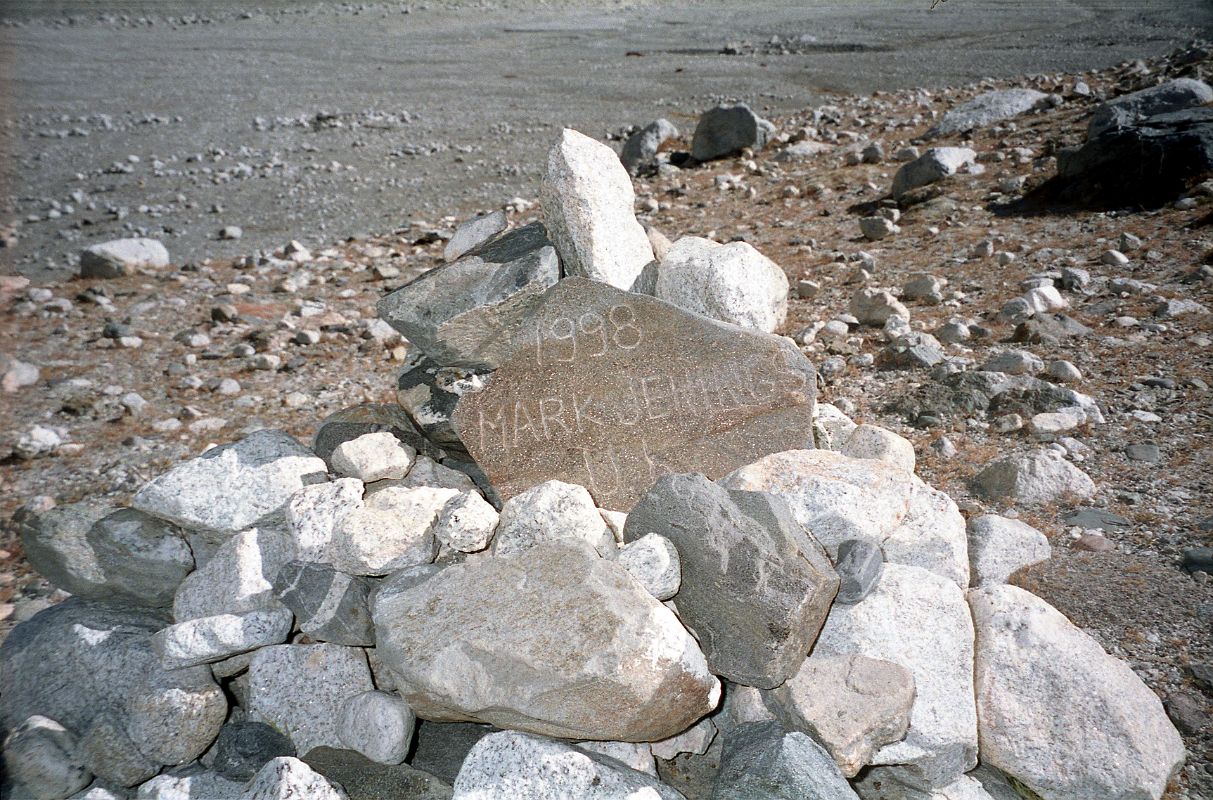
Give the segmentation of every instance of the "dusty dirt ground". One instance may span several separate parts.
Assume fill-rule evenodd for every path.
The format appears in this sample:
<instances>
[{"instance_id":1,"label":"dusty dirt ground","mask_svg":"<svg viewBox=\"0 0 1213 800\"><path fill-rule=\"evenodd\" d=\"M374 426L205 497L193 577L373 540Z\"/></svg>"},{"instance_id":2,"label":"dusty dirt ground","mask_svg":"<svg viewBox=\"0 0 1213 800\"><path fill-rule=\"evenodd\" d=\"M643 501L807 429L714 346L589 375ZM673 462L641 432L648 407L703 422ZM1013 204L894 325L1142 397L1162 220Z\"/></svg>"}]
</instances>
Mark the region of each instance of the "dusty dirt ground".
<instances>
[{"instance_id":1,"label":"dusty dirt ground","mask_svg":"<svg viewBox=\"0 0 1213 800\"><path fill-rule=\"evenodd\" d=\"M1188 298L1213 309L1213 282L1200 267L1213 264L1209 191L1192 209L1009 212L1001 182L1023 176L1028 188L1053 174L1056 147L1081 141L1087 115L1101 96L1131 90L1178 71L1161 59L1100 70L988 81L944 91L903 90L829 97L834 112L787 99L797 110L772 116L783 140L761 152L636 181L641 219L668 234L746 240L781 265L791 278L820 283L815 297L792 300L787 335L847 312L848 298L860 286L902 287L910 276L923 271L948 279L944 303L934 306L908 301L914 330L933 331L953 317L981 324L990 336L946 347L949 356L980 363L998 349L1023 346L1045 360L1067 358L1084 374L1074 388L1097 399L1108 421L1072 433L1086 448L1079 464L1100 486L1092 505L1125 520L1102 529L1113 549L1094 553L1073 547L1080 530L1063 521L1070 504L1018 512L1053 541L1053 559L1018 578L1124 659L1174 709L1191 756L1169 797L1213 798L1213 756L1208 669L1213 663L1213 584L1179 568L1184 549L1213 545L1213 402L1213 314L1154 318L1158 298ZM9 519L18 507L46 495L61 503L95 496L122 503L143 482L182 458L260 427L281 427L306 440L326 414L361 401L392 402L394 382L408 347L374 323L374 303L382 294L441 261L442 239L470 211L499 207L516 195L531 201L542 160L536 154L520 172L474 189L404 211L346 219L347 205L324 212L332 227L322 231L283 217L259 236L228 244L222 257L175 258L173 268L109 281L56 280L44 287L0 283L0 349L41 368L38 384L0 397L0 455L8 454L35 424L56 429L64 442L49 454L0 461L0 627L4 630L63 596L27 569ZM884 345L878 329L859 329L841 343L804 345L814 364L841 355L847 366L824 383L820 399L844 405L856 419L890 427L915 443L921 477L951 493L967 514L1008 511L977 500L968 481L997 455L1038 446L1025 430L997 433L999 420L977 415L919 429L891 406L934 380L928 370L882 371L867 363ZM886 195L898 162L846 166L847 154L877 140L889 155L921 136L935 115L989 87L1029 86L1064 96L1062 105L975 134L970 142L986 171L947 180L935 199L904 209L899 234L876 243L860 239L857 217ZM1093 330L1085 338L1008 345L1014 329L996 316L1028 276L1068 266L1088 269L1095 279L1090 294L1066 291L1070 315ZM499 137L527 143L479 150L480 171L463 174L453 152L429 157L431 175L456 171L461 186L494 163L519 163L544 147L553 121ZM637 100L626 118L639 123L666 113L689 132L692 112L709 104L706 92L682 96L681 110ZM306 239L315 257L303 264L239 259L270 242L279 248L292 238ZM807 126L825 150L801 162L775 158ZM1124 266L1107 266L1099 260L1127 232L1143 240ZM334 185L304 182L299 196L331 192L353 208L363 200ZM1142 442L1160 446L1158 463L1129 460L1124 448ZM1007 266L973 251L984 240L1016 257ZM42 22L15 30L21 35L81 35ZM1151 287L1113 292L1100 278L1132 278ZM537 208L513 204L512 225L536 219ZM46 159L43 168L73 170L67 150ZM931 444L946 435L959 453L946 459ZM19 237L15 253L26 253L49 240ZM591 133L618 126L587 113ZM1184 67L1209 79L1213 61ZM352 225L380 233L345 240ZM1079 78L1093 89L1091 98L1073 93ZM118 336L139 337L140 347L123 347ZM9 144L26 140L9 125ZM862 251L875 259L864 277ZM167 239L171 252L190 240Z\"/></svg>"}]
</instances>

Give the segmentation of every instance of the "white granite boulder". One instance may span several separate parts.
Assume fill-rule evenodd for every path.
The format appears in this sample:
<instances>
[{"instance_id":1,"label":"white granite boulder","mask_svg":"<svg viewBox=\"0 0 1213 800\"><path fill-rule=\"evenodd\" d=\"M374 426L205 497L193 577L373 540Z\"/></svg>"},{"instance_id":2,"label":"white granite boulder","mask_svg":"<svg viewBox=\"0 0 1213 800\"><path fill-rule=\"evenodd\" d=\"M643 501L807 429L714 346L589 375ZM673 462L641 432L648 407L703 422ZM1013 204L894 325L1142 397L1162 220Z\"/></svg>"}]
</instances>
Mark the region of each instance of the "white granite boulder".
<instances>
[{"instance_id":1,"label":"white granite boulder","mask_svg":"<svg viewBox=\"0 0 1213 800\"><path fill-rule=\"evenodd\" d=\"M567 127L549 153L540 198L548 233L558 252L566 275L580 276L607 283L624 290L629 290L646 265L655 260L647 235L634 214L635 195L630 176L611 148Z\"/></svg>"},{"instance_id":2,"label":"white granite boulder","mask_svg":"<svg viewBox=\"0 0 1213 800\"><path fill-rule=\"evenodd\" d=\"M589 492L584 487L555 480L549 480L513 497L503 506L493 543L493 554L505 555L518 553L544 542L572 539L586 541L603 557L613 555L617 549L614 536L600 514Z\"/></svg>"},{"instance_id":3,"label":"white granite boulder","mask_svg":"<svg viewBox=\"0 0 1213 800\"><path fill-rule=\"evenodd\" d=\"M1096 486L1089 476L1055 449L1040 449L1029 453L1008 455L992 463L973 479L973 489L987 500L1003 500L1028 506L1037 506L1064 499L1088 499L1096 493Z\"/></svg>"},{"instance_id":4,"label":"white granite boulder","mask_svg":"<svg viewBox=\"0 0 1213 800\"><path fill-rule=\"evenodd\" d=\"M779 266L745 242L721 244L697 237L682 237L675 242L658 267L654 296L686 310L746 328L772 333L786 320L789 284L786 274Z\"/></svg>"},{"instance_id":5,"label":"white granite boulder","mask_svg":"<svg viewBox=\"0 0 1213 800\"><path fill-rule=\"evenodd\" d=\"M80 278L114 278L132 274L140 268L161 268L169 265L169 253L160 241L147 238L126 238L89 246L82 251L80 257Z\"/></svg>"},{"instance_id":6,"label":"white granite boulder","mask_svg":"<svg viewBox=\"0 0 1213 800\"><path fill-rule=\"evenodd\" d=\"M972 582L974 587L1005 583L1011 574L1025 567L1045 561L1051 556L1051 547L1044 534L1023 522L995 515L984 515L969 520L967 526Z\"/></svg>"},{"instance_id":7,"label":"white granite boulder","mask_svg":"<svg viewBox=\"0 0 1213 800\"><path fill-rule=\"evenodd\" d=\"M892 187L892 196L897 198L914 189L934 183L954 174L964 167L974 164L976 160L976 154L972 149L963 147L937 147L929 149L915 160L904 165L895 174Z\"/></svg>"}]
</instances>

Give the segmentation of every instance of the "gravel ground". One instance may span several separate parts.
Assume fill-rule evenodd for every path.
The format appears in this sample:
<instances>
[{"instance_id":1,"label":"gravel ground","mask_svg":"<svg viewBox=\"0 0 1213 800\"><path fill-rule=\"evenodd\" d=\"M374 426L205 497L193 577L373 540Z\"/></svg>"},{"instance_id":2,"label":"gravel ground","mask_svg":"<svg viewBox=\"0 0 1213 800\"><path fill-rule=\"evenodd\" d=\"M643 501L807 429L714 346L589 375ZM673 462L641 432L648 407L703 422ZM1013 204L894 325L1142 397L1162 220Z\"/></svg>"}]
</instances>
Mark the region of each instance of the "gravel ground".
<instances>
[{"instance_id":1,"label":"gravel ground","mask_svg":"<svg viewBox=\"0 0 1213 800\"><path fill-rule=\"evenodd\" d=\"M685 125L718 99L741 98L770 113L792 113L831 94L945 85L1052 70L1076 71L1163 53L1213 27L1213 7L1206 0L1030 2L952 0L931 11L929 0L878 0L860 3L722 2L457 2L402 3L230 2L8 0L0 5L0 170L0 271L19 272L40 281L70 275L81 246L134 233L162 237L181 263L269 248L292 236L312 245L500 205L516 195L533 195L547 144L562 124L599 135L663 115ZM219 240L225 226L241 227L241 240Z\"/></svg>"}]
</instances>

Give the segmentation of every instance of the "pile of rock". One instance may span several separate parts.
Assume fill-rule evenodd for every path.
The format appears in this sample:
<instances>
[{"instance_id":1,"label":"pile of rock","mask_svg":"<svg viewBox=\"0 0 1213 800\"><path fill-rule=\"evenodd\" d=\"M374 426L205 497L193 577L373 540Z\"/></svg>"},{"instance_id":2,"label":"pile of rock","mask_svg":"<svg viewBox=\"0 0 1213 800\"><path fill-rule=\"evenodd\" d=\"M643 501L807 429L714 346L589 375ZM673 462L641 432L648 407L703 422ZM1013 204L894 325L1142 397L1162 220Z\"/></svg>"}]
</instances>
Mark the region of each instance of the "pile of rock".
<instances>
[{"instance_id":1,"label":"pile of rock","mask_svg":"<svg viewBox=\"0 0 1213 800\"><path fill-rule=\"evenodd\" d=\"M547 223L510 231L483 219L458 234L448 263L384 298L380 312L424 355L405 369L399 409L363 405L325 420L308 448L281 431L262 431L212 449L150 481L125 509L86 503L25 513L21 536L31 565L74 597L23 622L0 647L0 722L8 732L3 755L18 798L144 798L553 798L1012 798L1159 798L1185 752L1159 701L1131 671L1039 598L1006 582L1015 571L1049 557L1045 537L1021 522L992 516L966 521L950 498L917 478L912 444L816 400L816 372L793 342L771 335L786 314L787 278L752 248L681 239L659 260L632 213L631 185L622 163L604 146L567 130L550 155L543 202ZM894 298L863 295L855 305L874 325L902 319Z\"/></svg>"}]
</instances>

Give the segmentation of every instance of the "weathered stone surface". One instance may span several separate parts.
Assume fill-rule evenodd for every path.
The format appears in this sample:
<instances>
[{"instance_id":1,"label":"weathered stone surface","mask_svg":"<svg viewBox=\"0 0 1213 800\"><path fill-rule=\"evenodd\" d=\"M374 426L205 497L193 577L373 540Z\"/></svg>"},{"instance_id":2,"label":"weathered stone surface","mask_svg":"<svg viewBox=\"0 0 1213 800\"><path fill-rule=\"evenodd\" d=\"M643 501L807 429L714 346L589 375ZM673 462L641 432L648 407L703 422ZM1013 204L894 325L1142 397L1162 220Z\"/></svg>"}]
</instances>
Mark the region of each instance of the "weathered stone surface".
<instances>
[{"instance_id":1,"label":"weathered stone surface","mask_svg":"<svg viewBox=\"0 0 1213 800\"><path fill-rule=\"evenodd\" d=\"M397 485L402 488L452 489L458 492L476 493L480 491L476 483L468 473L462 470L468 467L466 463L455 461L447 462L461 466L458 470L425 457L420 456L404 480L396 483L383 482L383 486ZM368 487L368 493L377 491L379 487Z\"/></svg>"},{"instance_id":2,"label":"weathered stone surface","mask_svg":"<svg viewBox=\"0 0 1213 800\"><path fill-rule=\"evenodd\" d=\"M974 478L973 487L978 494L990 500L1004 499L1030 506L1041 505L1061 499L1087 499L1096 493L1096 486L1089 476L1053 449L1041 449L1031 453L1008 455L988 466Z\"/></svg>"},{"instance_id":3,"label":"weathered stone surface","mask_svg":"<svg viewBox=\"0 0 1213 800\"><path fill-rule=\"evenodd\" d=\"M381 480L404 478L416 459L416 450L400 442L391 432L383 431L365 434L342 443L335 448L329 462L338 474L357 479L365 483Z\"/></svg>"},{"instance_id":4,"label":"weathered stone surface","mask_svg":"<svg viewBox=\"0 0 1213 800\"><path fill-rule=\"evenodd\" d=\"M191 619L165 628L152 636L152 645L164 667L170 669L193 666L217 661L265 646L282 643L287 639L294 619L290 611L283 608Z\"/></svg>"},{"instance_id":5,"label":"weathered stone surface","mask_svg":"<svg viewBox=\"0 0 1213 800\"><path fill-rule=\"evenodd\" d=\"M453 794L449 783L429 773L406 764L388 765L376 763L353 751L321 747L312 750L303 757L306 764L329 780L338 784L345 790L351 800L450 800Z\"/></svg>"},{"instance_id":6,"label":"weathered stone surface","mask_svg":"<svg viewBox=\"0 0 1213 800\"><path fill-rule=\"evenodd\" d=\"M454 783L454 800L494 800L508 797L514 800L548 800L559 797L576 798L580 800L615 800L619 798L650 798L654 800L686 800L682 794L646 774L629 768L614 759L588 752L568 744L514 731L502 731L485 737L472 748Z\"/></svg>"},{"instance_id":7,"label":"weathered stone surface","mask_svg":"<svg viewBox=\"0 0 1213 800\"><path fill-rule=\"evenodd\" d=\"M789 286L787 277L779 266L745 242L721 244L699 237L684 237L675 242L659 265L654 296L688 311L742 327L772 333L786 320Z\"/></svg>"},{"instance_id":8,"label":"weathered stone surface","mask_svg":"<svg viewBox=\"0 0 1213 800\"><path fill-rule=\"evenodd\" d=\"M287 736L266 723L253 721L225 723L217 738L213 768L218 775L231 781L245 782L252 778L263 766L274 758L296 755L295 748Z\"/></svg>"},{"instance_id":9,"label":"weathered stone surface","mask_svg":"<svg viewBox=\"0 0 1213 800\"><path fill-rule=\"evenodd\" d=\"M913 473L917 464L913 444L906 439L884 428L864 423L855 428L847 439L841 450L842 454L851 458L879 460L904 470L909 473Z\"/></svg>"},{"instance_id":10,"label":"weathered stone surface","mask_svg":"<svg viewBox=\"0 0 1213 800\"><path fill-rule=\"evenodd\" d=\"M194 556L181 531L170 524L135 509L120 509L100 519L89 528L86 538L105 577L106 588L117 596L137 603L160 607L171 605L177 588L195 566Z\"/></svg>"},{"instance_id":11,"label":"weathered stone surface","mask_svg":"<svg viewBox=\"0 0 1213 800\"><path fill-rule=\"evenodd\" d=\"M912 480L913 490L907 515L895 531L885 539L882 545L886 562L921 567L954 582L962 589L969 587L970 571L965 520L956 504L948 494L935 489L914 476Z\"/></svg>"},{"instance_id":12,"label":"weathered stone surface","mask_svg":"<svg viewBox=\"0 0 1213 800\"><path fill-rule=\"evenodd\" d=\"M928 139L958 133L963 133L1014 117L1040 107L1049 96L1034 89L1020 88L1011 88L986 92L949 110L940 121L926 133Z\"/></svg>"},{"instance_id":13,"label":"weathered stone surface","mask_svg":"<svg viewBox=\"0 0 1213 800\"><path fill-rule=\"evenodd\" d=\"M680 556L684 578L678 596L679 614L697 635L712 672L737 683L760 688L773 688L794 674L806 656L838 590L838 578L820 546L796 520L784 501L774 495L756 492L728 491L698 474L663 475L628 515L624 540L635 541L650 533L658 533L673 542Z\"/></svg>"},{"instance_id":14,"label":"weathered stone surface","mask_svg":"<svg viewBox=\"0 0 1213 800\"><path fill-rule=\"evenodd\" d=\"M0 647L0 723L10 729L35 714L54 719L84 739L93 722L105 715L120 736L98 738L120 739L121 753L108 753L151 765L152 775L160 765L183 764L199 756L212 742L227 714L227 700L205 666L164 671L151 647L150 636L170 622L164 613L143 609L107 606L73 598L43 611L15 628ZM103 774L105 766L86 759L85 764L94 774Z\"/></svg>"},{"instance_id":15,"label":"weathered stone surface","mask_svg":"<svg viewBox=\"0 0 1213 800\"><path fill-rule=\"evenodd\" d=\"M813 419L814 439L817 447L821 449L840 451L851 434L857 427L856 423L834 405L825 403L817 403Z\"/></svg>"},{"instance_id":16,"label":"weathered stone surface","mask_svg":"<svg viewBox=\"0 0 1213 800\"><path fill-rule=\"evenodd\" d=\"M448 451L462 453L465 447L453 425L451 417L460 398L466 393L483 387L487 379L486 371L458 366L443 366L416 349L409 357L397 381L396 399L413 423L434 444Z\"/></svg>"},{"instance_id":17,"label":"weathered stone surface","mask_svg":"<svg viewBox=\"0 0 1213 800\"><path fill-rule=\"evenodd\" d=\"M433 534L439 542L460 552L468 553L482 551L489 545L499 524L500 516L496 509L478 494L471 492L463 492L448 500L443 507L433 528Z\"/></svg>"},{"instance_id":18,"label":"weathered stone surface","mask_svg":"<svg viewBox=\"0 0 1213 800\"><path fill-rule=\"evenodd\" d=\"M692 157L699 161L707 161L727 156L748 147L756 151L764 147L775 130L773 124L757 115L745 103L732 106L718 106L703 113L699 118L692 140Z\"/></svg>"},{"instance_id":19,"label":"weathered stone surface","mask_svg":"<svg viewBox=\"0 0 1213 800\"><path fill-rule=\"evenodd\" d=\"M917 159L902 166L895 175L892 187L892 196L898 198L913 189L936 182L954 174L964 166L975 163L976 154L972 149L961 147L938 147L929 149Z\"/></svg>"},{"instance_id":20,"label":"weathered stone surface","mask_svg":"<svg viewBox=\"0 0 1213 800\"><path fill-rule=\"evenodd\" d=\"M593 499L584 487L553 480L538 485L510 499L503 507L493 545L494 555L505 555L518 553L544 542L572 539L586 541L603 557L612 556L616 550L615 539L595 505Z\"/></svg>"},{"instance_id":21,"label":"weathered stone surface","mask_svg":"<svg viewBox=\"0 0 1213 800\"><path fill-rule=\"evenodd\" d=\"M351 510L362 506L364 487L362 482L355 478L341 478L333 481L304 487L291 496L286 507L287 527L291 535L294 557L300 560L326 563L331 561L330 545L337 525Z\"/></svg>"},{"instance_id":22,"label":"weathered stone surface","mask_svg":"<svg viewBox=\"0 0 1213 800\"><path fill-rule=\"evenodd\" d=\"M508 222L505 212L501 209L490 213L475 217L460 224L444 248L443 257L448 262L455 261L466 253L480 246L506 229Z\"/></svg>"},{"instance_id":23,"label":"weathered stone surface","mask_svg":"<svg viewBox=\"0 0 1213 800\"><path fill-rule=\"evenodd\" d=\"M240 796L240 800L295 800L300 797L309 800L348 800L346 792L335 786L305 763L293 757L278 757L265 764L249 783Z\"/></svg>"},{"instance_id":24,"label":"weathered stone surface","mask_svg":"<svg viewBox=\"0 0 1213 800\"><path fill-rule=\"evenodd\" d=\"M608 741L590 741L576 743L577 747L592 754L607 756L634 770L647 774L655 778L658 777L654 758L649 743L612 742Z\"/></svg>"},{"instance_id":25,"label":"weathered stone surface","mask_svg":"<svg viewBox=\"0 0 1213 800\"><path fill-rule=\"evenodd\" d=\"M463 722L445 723L419 720L416 735L416 744L410 762L415 767L437 777L446 783L453 783L468 753L476 743L486 736L499 730L493 726Z\"/></svg>"},{"instance_id":26,"label":"weathered stone surface","mask_svg":"<svg viewBox=\"0 0 1213 800\"><path fill-rule=\"evenodd\" d=\"M671 760L684 753L699 755L705 754L718 734L718 730L711 717L701 720L689 729L676 736L656 742L651 743L650 749L653 756L667 760Z\"/></svg>"},{"instance_id":27,"label":"weathered stone surface","mask_svg":"<svg viewBox=\"0 0 1213 800\"><path fill-rule=\"evenodd\" d=\"M224 533L232 533L253 527L281 513L290 496L303 486L327 480L325 463L283 431L261 430L237 442L212 448L201 455L177 466L140 489L131 503L135 508L187 528Z\"/></svg>"},{"instance_id":28,"label":"weathered stone surface","mask_svg":"<svg viewBox=\"0 0 1213 800\"><path fill-rule=\"evenodd\" d=\"M80 278L113 278L133 274L137 269L145 267L158 268L169 266L169 254L164 245L157 240L145 238L129 238L116 240L90 246L81 252L80 261Z\"/></svg>"},{"instance_id":29,"label":"weathered stone surface","mask_svg":"<svg viewBox=\"0 0 1213 800\"><path fill-rule=\"evenodd\" d=\"M806 735L799 732L786 732L778 722L760 722L740 726L729 733L724 742L720 770L711 800L803 800L808 797L817 800L859 800L828 752Z\"/></svg>"},{"instance_id":30,"label":"weathered stone surface","mask_svg":"<svg viewBox=\"0 0 1213 800\"><path fill-rule=\"evenodd\" d=\"M263 647L255 653L249 668L248 711L250 719L265 722L286 733L299 753L305 753L317 746L343 747L339 733L339 723L345 701L350 697L372 689L372 678L362 649L329 644L287 645Z\"/></svg>"},{"instance_id":31,"label":"weathered stone surface","mask_svg":"<svg viewBox=\"0 0 1213 800\"><path fill-rule=\"evenodd\" d=\"M975 587L1005 583L1011 574L1022 568L1047 560L1051 554L1051 548L1044 534L1023 522L995 515L984 515L969 520L967 527L972 583Z\"/></svg>"},{"instance_id":32,"label":"weathered stone surface","mask_svg":"<svg viewBox=\"0 0 1213 800\"><path fill-rule=\"evenodd\" d=\"M204 617L274 608L280 606L273 595L271 582L283 565L291 559L294 551L289 533L272 528L248 530L232 536L217 550L206 564L185 578L177 589L173 604L174 619L178 622Z\"/></svg>"},{"instance_id":33,"label":"weathered stone surface","mask_svg":"<svg viewBox=\"0 0 1213 800\"><path fill-rule=\"evenodd\" d=\"M31 566L54 585L74 595L99 599L108 596L106 576L86 535L94 523L112 511L112 507L96 502L86 501L79 503L57 506L40 513L20 511L14 516L26 558Z\"/></svg>"},{"instance_id":34,"label":"weathered stone surface","mask_svg":"<svg viewBox=\"0 0 1213 800\"><path fill-rule=\"evenodd\" d=\"M721 482L726 488L770 492L784 498L801 524L836 558L839 543L848 539L864 539L881 542L899 526L908 512L913 486L910 475L903 470L875 460L850 458L835 452L823 450L793 450L767 456L726 476Z\"/></svg>"},{"instance_id":35,"label":"weathered stone surface","mask_svg":"<svg viewBox=\"0 0 1213 800\"><path fill-rule=\"evenodd\" d=\"M679 130L670 122L662 117L632 134L625 142L620 155L620 159L626 169L633 174L643 168L652 164L663 144L668 140L679 136Z\"/></svg>"},{"instance_id":36,"label":"weathered stone surface","mask_svg":"<svg viewBox=\"0 0 1213 800\"><path fill-rule=\"evenodd\" d=\"M871 759L873 765L902 765L895 771L922 786L943 787L977 764L977 717L973 696L973 623L961 589L954 583L920 568L886 563L885 572L875 591L857 605L834 605L809 660L825 656L861 655L898 664L913 673L916 692L907 735L902 741L882 747Z\"/></svg>"},{"instance_id":37,"label":"weathered stone surface","mask_svg":"<svg viewBox=\"0 0 1213 800\"><path fill-rule=\"evenodd\" d=\"M374 605L378 654L397 677L397 690L421 718L439 720L477 720L511 728L581 740L650 741L678 733L716 706L720 689L694 641L670 611L641 589L618 564L601 559L587 543L568 541L536 545L527 552L450 566L409 589L376 598Z\"/></svg>"},{"instance_id":38,"label":"weathered stone surface","mask_svg":"<svg viewBox=\"0 0 1213 800\"><path fill-rule=\"evenodd\" d=\"M487 242L455 262L427 272L379 301L378 314L434 361L443 365L493 370L505 356L513 332L522 325L544 291L560 279L560 260L542 224L534 223Z\"/></svg>"},{"instance_id":39,"label":"weathered stone surface","mask_svg":"<svg viewBox=\"0 0 1213 800\"><path fill-rule=\"evenodd\" d=\"M1092 139L1111 129L1132 124L1150 116L1180 111L1213 102L1213 89L1205 82L1191 78L1179 78L1114 98L1096 109L1088 123L1088 137Z\"/></svg>"},{"instance_id":40,"label":"weathered stone surface","mask_svg":"<svg viewBox=\"0 0 1213 800\"><path fill-rule=\"evenodd\" d=\"M348 512L337 525L330 543L330 553L333 565L347 574L370 576L385 575L407 566L432 562L438 551L432 530L443 507L457 493L454 489L389 487L366 495L364 506Z\"/></svg>"},{"instance_id":41,"label":"weathered stone surface","mask_svg":"<svg viewBox=\"0 0 1213 800\"><path fill-rule=\"evenodd\" d=\"M347 575L328 565L301 561L292 561L281 568L273 582L274 595L295 615L301 631L317 641L354 646L374 646L374 633L369 610L369 598L375 584L367 578Z\"/></svg>"},{"instance_id":42,"label":"weathered stone surface","mask_svg":"<svg viewBox=\"0 0 1213 800\"><path fill-rule=\"evenodd\" d=\"M602 508L626 511L661 473L698 471L714 478L768 453L794 447L811 447L811 425L816 386L813 368L790 342L703 318L646 296L623 292L572 277L550 289L514 353L483 390L463 396L454 418L471 455L481 464L504 499L551 478L585 486Z\"/></svg>"},{"instance_id":43,"label":"weathered stone surface","mask_svg":"<svg viewBox=\"0 0 1213 800\"><path fill-rule=\"evenodd\" d=\"M541 186L540 201L549 234L558 251L566 275L583 277L607 283L624 290L629 289L646 265L654 259L646 233L634 216L635 195L630 177L617 156L610 148L576 131L566 128L548 154L546 170Z\"/></svg>"},{"instance_id":44,"label":"weathered stone surface","mask_svg":"<svg viewBox=\"0 0 1213 800\"><path fill-rule=\"evenodd\" d=\"M863 288L856 291L851 298L849 305L850 312L856 317L861 324L877 326L882 326L892 317L899 317L905 320L910 320L910 312L891 292L873 288Z\"/></svg>"},{"instance_id":45,"label":"weathered stone surface","mask_svg":"<svg viewBox=\"0 0 1213 800\"><path fill-rule=\"evenodd\" d=\"M650 593L658 600L668 600L678 593L681 583L681 562L676 547L669 539L656 533L647 533L629 543L620 550L617 557L618 563Z\"/></svg>"},{"instance_id":46,"label":"weathered stone surface","mask_svg":"<svg viewBox=\"0 0 1213 800\"><path fill-rule=\"evenodd\" d=\"M860 769L870 763L874 753L883 746L900 741L906 733L915 696L914 677L908 669L892 662L855 655L815 655L804 662L797 674L768 694L766 700L768 706L787 729L806 732L828 750L846 777L854 777Z\"/></svg>"},{"instance_id":47,"label":"weathered stone surface","mask_svg":"<svg viewBox=\"0 0 1213 800\"><path fill-rule=\"evenodd\" d=\"M10 732L3 742L3 762L8 778L19 784L36 800L61 800L86 787L92 780L92 774L84 765L80 757L76 737L55 720L36 715L28 718Z\"/></svg>"},{"instance_id":48,"label":"weathered stone surface","mask_svg":"<svg viewBox=\"0 0 1213 800\"><path fill-rule=\"evenodd\" d=\"M347 747L378 763L390 765L400 764L404 760L410 747L416 718L412 711L400 697L380 691L369 691L348 698L343 706L339 726L339 736Z\"/></svg>"},{"instance_id":49,"label":"weathered stone surface","mask_svg":"<svg viewBox=\"0 0 1213 800\"><path fill-rule=\"evenodd\" d=\"M99 780L116 786L129 787L149 779L159 771L160 765L145 756L116 714L107 711L96 714L80 738L79 750L81 757Z\"/></svg>"},{"instance_id":50,"label":"weathered stone surface","mask_svg":"<svg viewBox=\"0 0 1213 800\"><path fill-rule=\"evenodd\" d=\"M1156 696L1125 663L1106 654L1099 644L1044 601L1017 587L1001 585L972 590L968 595L977 633L975 680L982 761L1014 777L1048 800L1085 800L1096 797L1112 800L1157 800L1185 758L1184 744Z\"/></svg>"}]
</instances>

